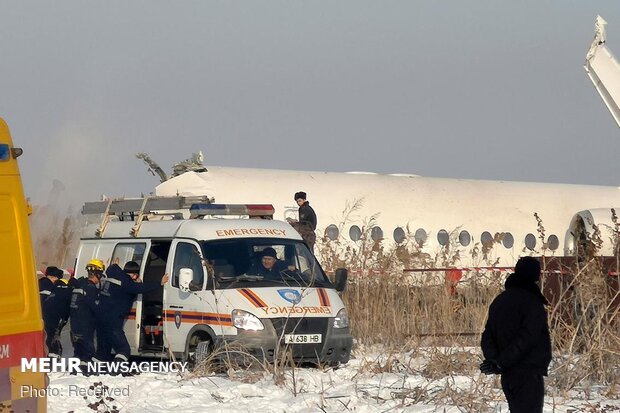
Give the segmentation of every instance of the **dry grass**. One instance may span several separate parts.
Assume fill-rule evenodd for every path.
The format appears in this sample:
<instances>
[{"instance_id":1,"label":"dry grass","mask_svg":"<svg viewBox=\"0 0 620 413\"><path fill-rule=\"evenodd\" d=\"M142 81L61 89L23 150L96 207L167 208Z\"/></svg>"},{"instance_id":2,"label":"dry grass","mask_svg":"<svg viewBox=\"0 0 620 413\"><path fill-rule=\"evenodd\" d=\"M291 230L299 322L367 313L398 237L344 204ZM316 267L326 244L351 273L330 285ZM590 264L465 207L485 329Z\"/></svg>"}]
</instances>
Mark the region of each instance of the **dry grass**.
<instances>
[{"instance_id":1,"label":"dry grass","mask_svg":"<svg viewBox=\"0 0 620 413\"><path fill-rule=\"evenodd\" d=\"M398 347L405 350L414 342L420 345L453 346L478 346L490 303L502 291L506 273L465 274L457 286L455 295L444 280L446 274L432 271L414 273L403 272L403 268L432 268L453 266L458 254L446 248L433 257L421 253L421 247L411 240L387 250L380 243L372 241L368 229L373 225L370 220L356 249L344 243L323 238L318 245L321 258L326 262L349 268L351 272L347 289L342 295L349 312L354 337L362 344L381 343L389 348ZM618 257L603 259L596 254L601 245L601 231L594 225L594 234L588 234L587 248L577 252L580 258L562 266L563 274L556 279L555 295L548 309L550 330L554 347L554 361L551 367L549 381L557 390L588 389L601 385L614 389L609 394L617 397L620 380L620 309L619 279L608 274L610 270L618 273ZM444 374L454 373L459 370L454 363L445 363L439 354L429 360L429 374L438 374L434 365L445 366ZM616 223L610 236L615 245L620 245ZM545 231L541 220L537 216L539 237L545 240ZM544 278L542 288L550 287L551 278ZM551 269L552 265L545 259L542 267ZM486 261L485 248L480 248L480 253Z\"/></svg>"},{"instance_id":2,"label":"dry grass","mask_svg":"<svg viewBox=\"0 0 620 413\"><path fill-rule=\"evenodd\" d=\"M359 345L380 344L400 352L411 351L424 346L478 346L480 333L483 329L489 304L502 289L506 273L466 273L456 287L456 295L451 294L443 273L429 271L416 273L403 272L403 268L432 268L454 266L460 252L445 248L432 257L416 243L411 233L404 244L388 248L371 239L369 230L375 220L371 217L364 227L361 238L355 246L341 240L318 239L316 250L325 269L350 268L349 284L342 296L348 308L354 337ZM549 383L558 390L580 389L586 392L601 385L608 389L610 397L617 397L620 384L620 333L618 279L608 275L608 268L597 255L603 237L609 236L620 251L617 219L613 213L609 232L596 228L583 251L575 252L581 258L576 264L563 268L558 295L549 309L549 321L554 347L554 361L550 369ZM75 233L81 220L73 213L61 214L50 208L36 208L31 220L38 265L71 265L78 239ZM470 374L479 360L473 360L468 368L452 356L447 359L441 352L431 356L425 374L434 377L453 374L462 370ZM293 364L284 351L272 365L258 360L262 372L271 376L280 383ZM472 253L481 265L493 265L487 254L489 247L474 246ZM229 361L226 370L230 373L249 370L245 364ZM399 364L393 360L372 368L383 369L396 368ZM419 389L402 397L414 399L425 391ZM207 360L202 373L212 372L214 367ZM356 211L357 204L353 204L345 214L345 218ZM539 218L539 236L545 239L544 228ZM457 245L452 241L459 228L451 233L451 245ZM620 258L616 252L616 273ZM346 225L341 224L340 234Z\"/></svg>"}]
</instances>

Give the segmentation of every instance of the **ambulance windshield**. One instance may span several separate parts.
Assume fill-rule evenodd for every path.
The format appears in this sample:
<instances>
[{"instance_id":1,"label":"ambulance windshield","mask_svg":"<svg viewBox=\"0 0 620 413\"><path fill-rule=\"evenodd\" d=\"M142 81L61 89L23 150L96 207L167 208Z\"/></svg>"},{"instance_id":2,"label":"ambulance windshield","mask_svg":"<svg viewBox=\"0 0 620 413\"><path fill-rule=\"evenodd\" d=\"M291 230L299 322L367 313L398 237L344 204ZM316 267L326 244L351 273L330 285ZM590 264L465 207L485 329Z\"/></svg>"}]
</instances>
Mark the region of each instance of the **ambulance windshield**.
<instances>
[{"instance_id":1,"label":"ambulance windshield","mask_svg":"<svg viewBox=\"0 0 620 413\"><path fill-rule=\"evenodd\" d=\"M240 284L246 284L250 283L254 286L267 285L312 286L330 287L331 284L316 259L303 242L295 240L287 240L271 238L241 238L235 239L202 242L202 246L207 268L214 277L220 288L239 288Z\"/></svg>"}]
</instances>

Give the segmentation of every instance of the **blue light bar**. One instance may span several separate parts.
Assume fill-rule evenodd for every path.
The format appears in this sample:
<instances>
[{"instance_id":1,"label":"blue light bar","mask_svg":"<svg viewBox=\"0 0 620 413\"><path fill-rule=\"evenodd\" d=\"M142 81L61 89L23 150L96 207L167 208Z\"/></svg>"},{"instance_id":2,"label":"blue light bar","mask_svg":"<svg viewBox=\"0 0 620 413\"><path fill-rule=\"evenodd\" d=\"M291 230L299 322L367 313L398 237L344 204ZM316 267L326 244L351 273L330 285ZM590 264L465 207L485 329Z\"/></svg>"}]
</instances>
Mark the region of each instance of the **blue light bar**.
<instances>
[{"instance_id":1,"label":"blue light bar","mask_svg":"<svg viewBox=\"0 0 620 413\"><path fill-rule=\"evenodd\" d=\"M193 204L190 208L190 218L195 218L216 215L246 215L252 217L272 217L275 211L273 205L267 204L216 204L200 203L198 204Z\"/></svg>"},{"instance_id":2,"label":"blue light bar","mask_svg":"<svg viewBox=\"0 0 620 413\"><path fill-rule=\"evenodd\" d=\"M11 157L11 153L10 148L8 144L0 144L0 161L8 161Z\"/></svg>"}]
</instances>

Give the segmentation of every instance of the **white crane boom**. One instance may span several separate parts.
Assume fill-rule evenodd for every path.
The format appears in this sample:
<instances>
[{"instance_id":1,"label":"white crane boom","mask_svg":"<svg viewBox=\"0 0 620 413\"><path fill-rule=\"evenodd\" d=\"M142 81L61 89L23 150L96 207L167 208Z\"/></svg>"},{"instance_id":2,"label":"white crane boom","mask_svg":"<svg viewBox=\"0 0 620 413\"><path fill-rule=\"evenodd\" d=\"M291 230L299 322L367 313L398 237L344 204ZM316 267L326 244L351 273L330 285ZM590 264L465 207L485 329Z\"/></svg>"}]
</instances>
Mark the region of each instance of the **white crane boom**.
<instances>
[{"instance_id":1,"label":"white crane boom","mask_svg":"<svg viewBox=\"0 0 620 413\"><path fill-rule=\"evenodd\" d=\"M606 45L605 25L608 23L600 16L598 16L595 25L595 37L589 50L586 57L585 70L592 81L596 89L611 113L620 128L620 65L609 49Z\"/></svg>"}]
</instances>

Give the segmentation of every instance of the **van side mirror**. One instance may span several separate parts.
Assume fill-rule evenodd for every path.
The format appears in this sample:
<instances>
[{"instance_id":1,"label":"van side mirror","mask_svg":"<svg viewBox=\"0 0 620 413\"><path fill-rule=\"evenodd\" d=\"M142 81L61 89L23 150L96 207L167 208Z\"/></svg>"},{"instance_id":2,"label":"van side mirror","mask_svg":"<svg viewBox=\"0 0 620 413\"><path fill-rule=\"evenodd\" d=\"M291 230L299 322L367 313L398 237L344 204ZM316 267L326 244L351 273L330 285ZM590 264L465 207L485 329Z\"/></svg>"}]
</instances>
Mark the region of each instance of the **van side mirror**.
<instances>
[{"instance_id":1,"label":"van side mirror","mask_svg":"<svg viewBox=\"0 0 620 413\"><path fill-rule=\"evenodd\" d=\"M190 284L193 279L193 270L189 268L181 268L179 271L179 289L184 292L190 292Z\"/></svg>"},{"instance_id":2,"label":"van side mirror","mask_svg":"<svg viewBox=\"0 0 620 413\"><path fill-rule=\"evenodd\" d=\"M341 292L345 290L347 282L348 274L348 270L345 268L338 268L335 272L335 287L336 291Z\"/></svg>"}]
</instances>

